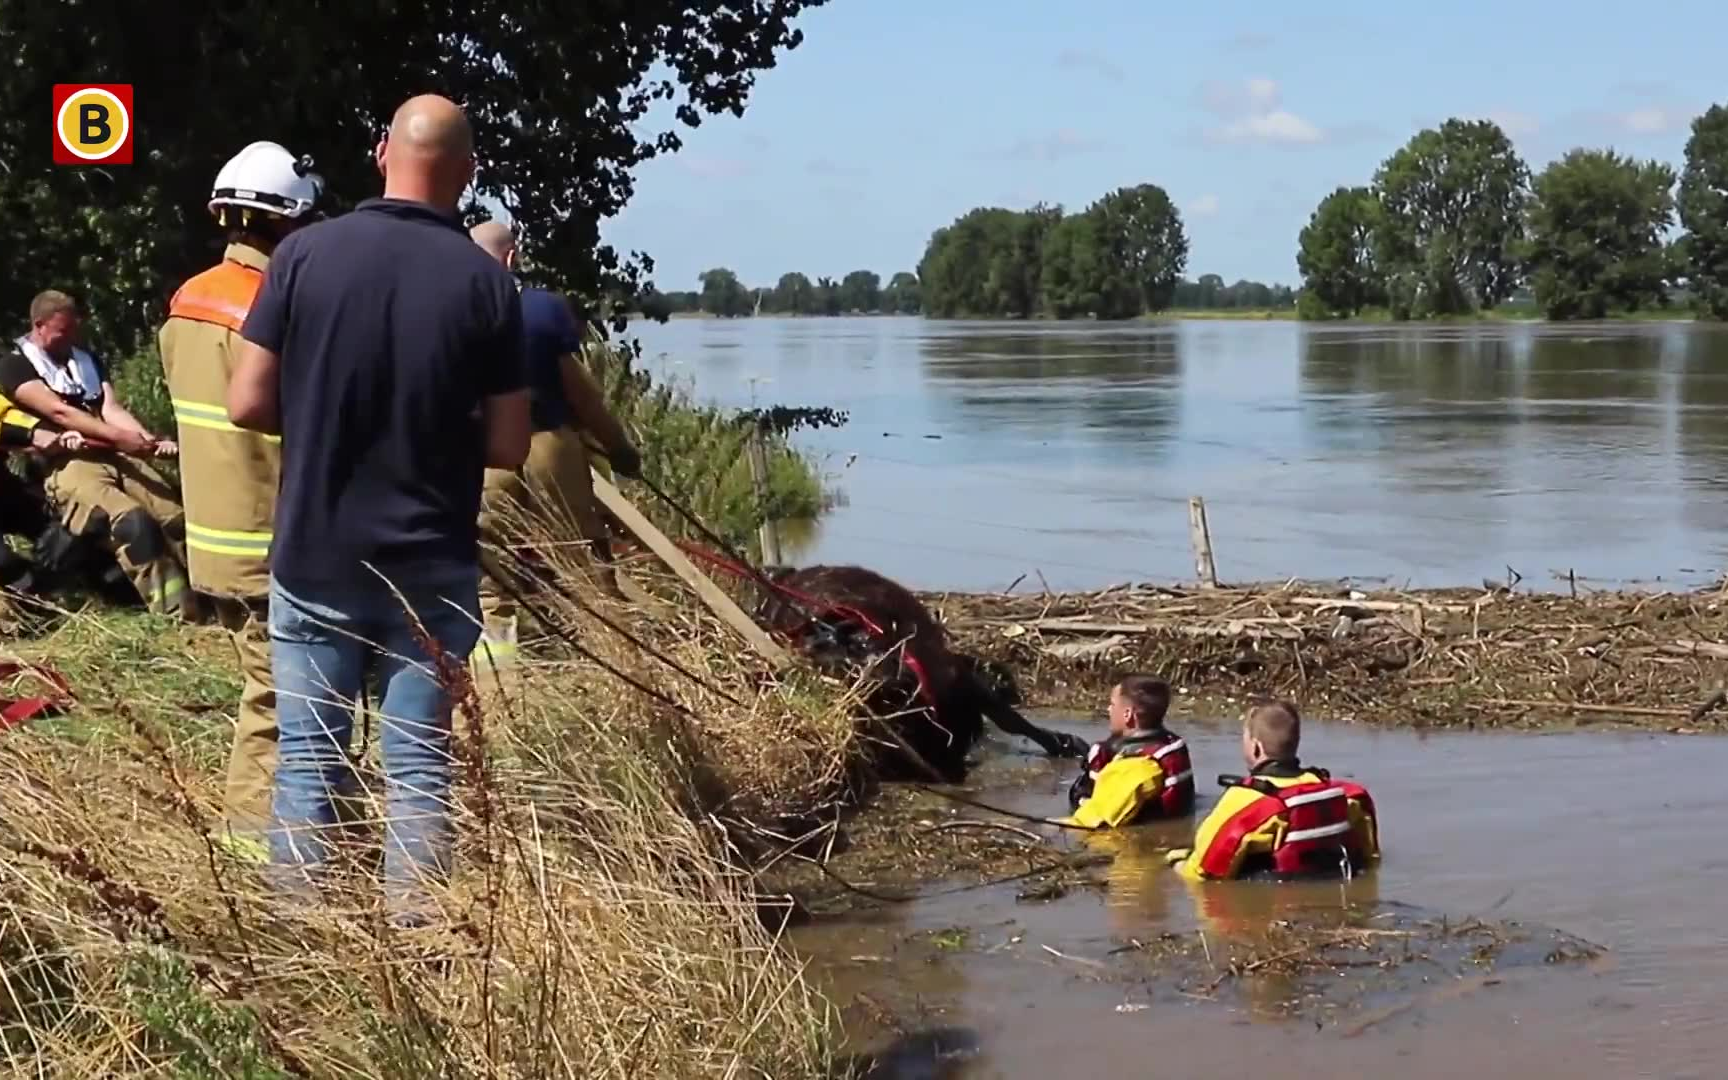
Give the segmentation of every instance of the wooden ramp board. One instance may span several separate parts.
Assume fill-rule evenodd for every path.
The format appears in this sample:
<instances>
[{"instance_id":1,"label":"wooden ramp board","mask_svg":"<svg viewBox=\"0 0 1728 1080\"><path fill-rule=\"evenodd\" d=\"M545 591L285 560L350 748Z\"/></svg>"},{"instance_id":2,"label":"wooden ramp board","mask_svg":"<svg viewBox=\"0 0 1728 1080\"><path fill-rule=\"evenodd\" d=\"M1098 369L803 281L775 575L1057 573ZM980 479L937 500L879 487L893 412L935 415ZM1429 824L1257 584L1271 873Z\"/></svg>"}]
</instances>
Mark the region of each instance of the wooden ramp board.
<instances>
[{"instance_id":1,"label":"wooden ramp board","mask_svg":"<svg viewBox=\"0 0 1728 1080\"><path fill-rule=\"evenodd\" d=\"M705 605L742 636L761 656L777 664L790 665L792 657L733 601L731 597L695 566L679 547L647 519L609 480L595 472L593 478L594 494L610 512L681 579L692 588Z\"/></svg>"}]
</instances>

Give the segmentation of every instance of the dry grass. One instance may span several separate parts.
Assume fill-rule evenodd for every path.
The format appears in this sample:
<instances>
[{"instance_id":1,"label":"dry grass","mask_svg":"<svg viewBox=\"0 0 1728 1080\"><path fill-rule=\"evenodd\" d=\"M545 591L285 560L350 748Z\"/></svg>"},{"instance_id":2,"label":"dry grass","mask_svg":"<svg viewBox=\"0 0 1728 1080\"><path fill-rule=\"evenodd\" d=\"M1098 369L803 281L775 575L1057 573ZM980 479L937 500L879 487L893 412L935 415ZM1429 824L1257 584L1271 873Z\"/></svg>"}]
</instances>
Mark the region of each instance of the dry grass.
<instances>
[{"instance_id":1,"label":"dry grass","mask_svg":"<svg viewBox=\"0 0 1728 1080\"><path fill-rule=\"evenodd\" d=\"M856 750L845 702L823 688L771 680L712 620L683 604L652 618L614 606L603 612L693 675L681 676L622 639L571 597L592 595L573 561L554 557L566 597L540 595L548 618L595 657L685 706L697 720L645 697L566 645L542 641L538 661L472 695L459 728L457 877L439 896L448 920L426 931L386 931L365 875L356 874L317 912L290 910L271 897L255 868L219 852L205 837L219 814L218 772L237 684L225 673L220 631L175 629L145 616L80 616L27 651L71 673L83 700L70 716L0 736L0 1050L15 1075L229 1077L818 1077L830 1074L838 1033L834 1014L761 920L734 838L745 821L760 829L836 798Z\"/></svg>"}]
</instances>

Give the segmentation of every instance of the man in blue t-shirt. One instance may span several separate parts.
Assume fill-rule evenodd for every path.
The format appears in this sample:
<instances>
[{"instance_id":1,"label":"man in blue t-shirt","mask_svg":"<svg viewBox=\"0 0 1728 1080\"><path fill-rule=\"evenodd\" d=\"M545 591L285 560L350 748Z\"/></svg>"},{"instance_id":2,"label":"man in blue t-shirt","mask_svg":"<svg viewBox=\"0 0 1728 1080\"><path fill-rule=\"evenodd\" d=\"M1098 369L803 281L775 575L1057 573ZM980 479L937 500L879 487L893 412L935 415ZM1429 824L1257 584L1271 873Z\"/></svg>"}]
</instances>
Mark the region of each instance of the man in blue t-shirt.
<instances>
[{"instance_id":1,"label":"man in blue t-shirt","mask_svg":"<svg viewBox=\"0 0 1728 1080\"><path fill-rule=\"evenodd\" d=\"M545 289L526 287L520 290L524 329L526 370L535 432L526 464L519 472L488 469L482 498L481 529L486 542L520 551L523 538L502 527L524 511L535 516L557 535L574 525L594 556L592 563L599 588L614 596L620 595L611 569L608 530L594 502L587 435L621 476L638 477L641 457L620 423L605 406L604 395L582 361L583 329L564 297ZM515 660L515 607L487 574L480 587L485 629L474 654L482 673L490 666L507 666ZM469 232L475 243L507 270L516 270L518 250L509 226L491 220L476 226ZM483 564L494 574L517 570L515 557L483 555ZM510 579L520 584L520 573Z\"/></svg>"},{"instance_id":2,"label":"man in blue t-shirt","mask_svg":"<svg viewBox=\"0 0 1728 1080\"><path fill-rule=\"evenodd\" d=\"M397 916L419 917L417 879L447 874L451 847L449 814L451 701L437 673L442 657L466 657L478 635L478 510L484 468L516 468L526 459L531 432L520 305L512 277L470 243L456 218L460 199L474 172L471 129L459 107L429 94L405 102L376 151L385 191L348 214L295 231L277 247L240 335L247 341L228 391L229 417L238 427L282 436L282 476L271 549L270 633L279 712L279 762L273 801L272 860L282 886L299 891L329 856L323 833L334 824L355 700L368 673L381 684L382 748L387 781L386 893Z\"/></svg>"}]
</instances>

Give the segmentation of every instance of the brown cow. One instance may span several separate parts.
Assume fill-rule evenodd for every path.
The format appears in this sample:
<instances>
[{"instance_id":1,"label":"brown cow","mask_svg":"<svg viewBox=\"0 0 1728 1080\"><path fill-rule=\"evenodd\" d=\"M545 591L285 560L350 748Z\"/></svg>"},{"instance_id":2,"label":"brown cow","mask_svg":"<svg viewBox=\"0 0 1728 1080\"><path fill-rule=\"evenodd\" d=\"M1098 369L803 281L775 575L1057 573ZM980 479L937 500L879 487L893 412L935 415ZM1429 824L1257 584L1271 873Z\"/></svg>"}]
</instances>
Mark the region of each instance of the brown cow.
<instances>
[{"instance_id":1,"label":"brown cow","mask_svg":"<svg viewBox=\"0 0 1728 1080\"><path fill-rule=\"evenodd\" d=\"M784 590L765 597L757 617L772 630L787 636L822 672L841 678L868 677L867 709L893 726L893 730L946 780L959 780L965 775L967 754L982 734L985 716L1003 731L1033 739L1051 756L1079 756L1085 752L1085 742L1072 736L1039 728L1022 716L1000 692L988 685L978 659L951 651L945 630L919 599L901 585L873 571L854 566L818 566L792 570L777 568L769 572L770 581ZM923 772L903 755L888 755L894 765ZM922 668L929 697L922 696L915 666ZM881 632L872 632L860 614Z\"/></svg>"}]
</instances>

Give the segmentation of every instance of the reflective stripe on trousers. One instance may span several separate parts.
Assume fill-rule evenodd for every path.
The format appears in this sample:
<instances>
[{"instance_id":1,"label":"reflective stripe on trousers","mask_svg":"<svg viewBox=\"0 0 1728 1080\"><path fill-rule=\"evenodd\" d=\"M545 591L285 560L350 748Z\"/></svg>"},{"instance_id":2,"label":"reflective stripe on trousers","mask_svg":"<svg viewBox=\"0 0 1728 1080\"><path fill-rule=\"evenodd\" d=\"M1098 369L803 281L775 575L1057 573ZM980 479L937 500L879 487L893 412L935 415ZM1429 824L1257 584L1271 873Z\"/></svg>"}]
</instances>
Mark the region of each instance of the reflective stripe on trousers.
<instances>
[{"instance_id":1,"label":"reflective stripe on trousers","mask_svg":"<svg viewBox=\"0 0 1728 1080\"><path fill-rule=\"evenodd\" d=\"M259 437L270 443L280 443L280 436L252 432L234 425L229 419L226 407L184 399L172 398L171 402L177 422L188 426Z\"/></svg>"},{"instance_id":2,"label":"reflective stripe on trousers","mask_svg":"<svg viewBox=\"0 0 1728 1080\"><path fill-rule=\"evenodd\" d=\"M264 558L268 556L273 534L269 531L248 531L211 529L187 521L185 525L186 543L190 549L217 555Z\"/></svg>"}]
</instances>

